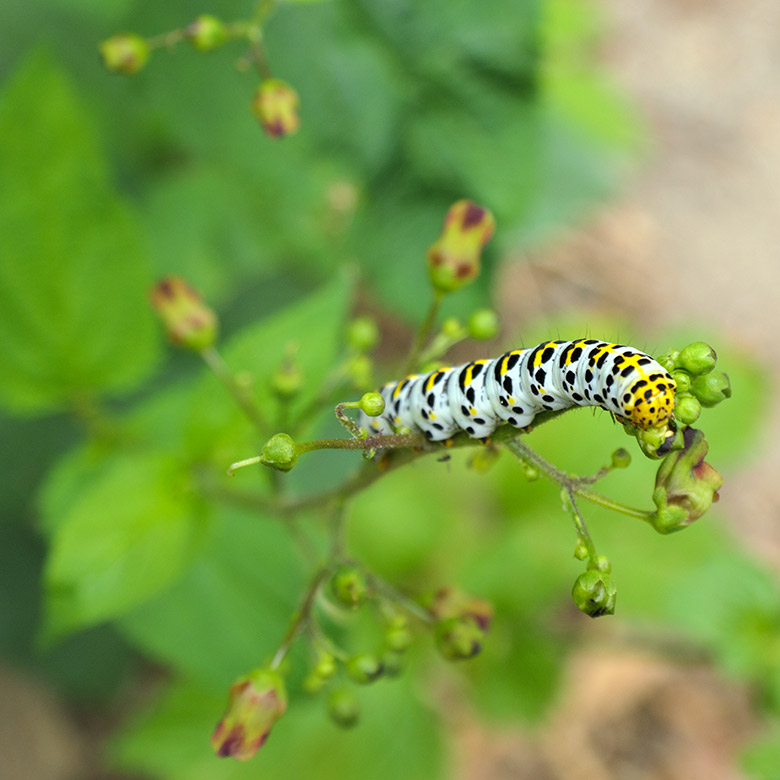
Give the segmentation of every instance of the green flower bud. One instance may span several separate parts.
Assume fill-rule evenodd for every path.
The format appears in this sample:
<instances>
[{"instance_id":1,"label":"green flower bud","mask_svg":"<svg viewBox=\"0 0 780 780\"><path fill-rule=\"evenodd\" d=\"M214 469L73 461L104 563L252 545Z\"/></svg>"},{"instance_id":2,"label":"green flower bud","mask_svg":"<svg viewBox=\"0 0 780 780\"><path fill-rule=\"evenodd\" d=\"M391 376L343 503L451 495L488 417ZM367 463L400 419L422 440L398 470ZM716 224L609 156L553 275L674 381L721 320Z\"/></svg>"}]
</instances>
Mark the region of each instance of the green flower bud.
<instances>
[{"instance_id":1,"label":"green flower bud","mask_svg":"<svg viewBox=\"0 0 780 780\"><path fill-rule=\"evenodd\" d=\"M612 453L611 460L611 465L613 469L619 469L628 468L631 463L631 455L625 448L619 448Z\"/></svg>"},{"instance_id":2,"label":"green flower bud","mask_svg":"<svg viewBox=\"0 0 780 780\"><path fill-rule=\"evenodd\" d=\"M457 202L449 209L445 219L442 233L435 243L429 248L427 255L431 283L438 293L449 293L459 289L474 280L480 272L480 262L482 250L491 237L495 228L495 220L488 210L467 200L462 200Z\"/></svg>"},{"instance_id":3,"label":"green flower bud","mask_svg":"<svg viewBox=\"0 0 780 780\"><path fill-rule=\"evenodd\" d=\"M343 687L332 690L328 698L328 712L332 720L341 727L347 729L355 726L359 720L361 710L360 703L356 695L350 688Z\"/></svg>"},{"instance_id":4,"label":"green flower bud","mask_svg":"<svg viewBox=\"0 0 780 780\"><path fill-rule=\"evenodd\" d=\"M347 342L351 348L358 352L364 353L369 352L375 348L379 340L379 331L375 320L368 316L362 316L356 318L350 322L347 328Z\"/></svg>"},{"instance_id":5,"label":"green flower bud","mask_svg":"<svg viewBox=\"0 0 780 780\"><path fill-rule=\"evenodd\" d=\"M468 321L467 328L469 337L476 340L489 340L495 338L498 332L499 326L498 316L495 312L489 309L482 309L471 314Z\"/></svg>"},{"instance_id":6,"label":"green flower bud","mask_svg":"<svg viewBox=\"0 0 780 780\"><path fill-rule=\"evenodd\" d=\"M670 373L673 373L677 365L677 361L680 354L680 350L668 350L657 358L658 362Z\"/></svg>"},{"instance_id":7,"label":"green flower bud","mask_svg":"<svg viewBox=\"0 0 780 780\"><path fill-rule=\"evenodd\" d=\"M386 631L384 639L385 644L388 649L395 652L401 653L407 650L411 644L412 640L412 635L409 629L405 627L391 627Z\"/></svg>"},{"instance_id":8,"label":"green flower bud","mask_svg":"<svg viewBox=\"0 0 780 780\"><path fill-rule=\"evenodd\" d=\"M671 453L664 458L657 472L653 499L658 511L650 522L658 532L665 534L682 529L702 516L718 498L718 491L723 481L719 473L704 460L708 450L708 445L702 431L687 427L683 434L685 448Z\"/></svg>"},{"instance_id":9,"label":"green flower bud","mask_svg":"<svg viewBox=\"0 0 780 780\"><path fill-rule=\"evenodd\" d=\"M299 102L298 94L290 85L283 81L276 79L267 79L262 82L254 94L251 105L252 111L269 136L278 138L294 134L299 130L300 120L297 113Z\"/></svg>"},{"instance_id":10,"label":"green flower bud","mask_svg":"<svg viewBox=\"0 0 780 780\"><path fill-rule=\"evenodd\" d=\"M443 322L441 328L441 334L451 341L459 341L466 337L467 331L459 320L454 317L448 317Z\"/></svg>"},{"instance_id":11,"label":"green flower bud","mask_svg":"<svg viewBox=\"0 0 780 780\"><path fill-rule=\"evenodd\" d=\"M381 394L376 392L370 392L364 394L358 403L360 409L369 417L376 417L382 414L385 408L385 403Z\"/></svg>"},{"instance_id":12,"label":"green flower bud","mask_svg":"<svg viewBox=\"0 0 780 780\"><path fill-rule=\"evenodd\" d=\"M677 420L686 425L690 425L696 421L700 415L701 411L701 404L697 398L691 395L678 395L676 400L674 413Z\"/></svg>"},{"instance_id":13,"label":"green flower bud","mask_svg":"<svg viewBox=\"0 0 780 780\"><path fill-rule=\"evenodd\" d=\"M577 608L582 612L592 617L596 617L614 613L616 597L616 587L611 574L595 569L590 569L581 574L575 582L572 592L572 597Z\"/></svg>"},{"instance_id":14,"label":"green flower bud","mask_svg":"<svg viewBox=\"0 0 780 780\"><path fill-rule=\"evenodd\" d=\"M277 672L270 669L258 669L236 680L230 689L227 711L217 726L211 738L212 747L219 757L231 757L241 761L249 760L265 742L273 725L286 711L288 699L283 680Z\"/></svg>"},{"instance_id":15,"label":"green flower bud","mask_svg":"<svg viewBox=\"0 0 780 780\"><path fill-rule=\"evenodd\" d=\"M670 446L669 439L674 436L674 432L667 426L663 426L659 428L652 428L641 430L627 428L627 433L636 437L638 443L641 449L646 456L652 459L657 459L661 457L664 450Z\"/></svg>"},{"instance_id":16,"label":"green flower bud","mask_svg":"<svg viewBox=\"0 0 780 780\"><path fill-rule=\"evenodd\" d=\"M368 589L367 583L363 571L357 567L349 564L342 564L336 569L329 582L329 589L334 599L343 606L354 609L360 605L366 596Z\"/></svg>"},{"instance_id":17,"label":"green flower bud","mask_svg":"<svg viewBox=\"0 0 780 780\"><path fill-rule=\"evenodd\" d=\"M726 399L731 397L731 387L729 378L726 374L716 370L714 370L702 375L696 377L692 383L691 388L691 392L700 402L702 406L709 408L714 406Z\"/></svg>"},{"instance_id":18,"label":"green flower bud","mask_svg":"<svg viewBox=\"0 0 780 780\"><path fill-rule=\"evenodd\" d=\"M445 659L453 661L469 659L480 653L485 636L485 631L470 617L453 617L437 622L434 629L434 636L437 647Z\"/></svg>"},{"instance_id":19,"label":"green flower bud","mask_svg":"<svg viewBox=\"0 0 780 780\"><path fill-rule=\"evenodd\" d=\"M333 655L325 652L321 652L312 673L323 680L331 679L336 673L337 669L335 659Z\"/></svg>"},{"instance_id":20,"label":"green flower bud","mask_svg":"<svg viewBox=\"0 0 780 780\"><path fill-rule=\"evenodd\" d=\"M345 668L348 675L356 682L362 684L368 684L376 680L383 675L383 665L378 657L370 653L361 653L350 658L346 661Z\"/></svg>"},{"instance_id":21,"label":"green flower bud","mask_svg":"<svg viewBox=\"0 0 780 780\"><path fill-rule=\"evenodd\" d=\"M99 43L99 52L104 65L109 71L126 75L133 75L142 69L149 58L150 50L147 41L143 38L133 33L119 33Z\"/></svg>"},{"instance_id":22,"label":"green flower bud","mask_svg":"<svg viewBox=\"0 0 780 780\"><path fill-rule=\"evenodd\" d=\"M381 661L383 668L384 675L387 677L397 677L402 673L405 663L404 653L388 649L383 652L381 657Z\"/></svg>"},{"instance_id":23,"label":"green flower bud","mask_svg":"<svg viewBox=\"0 0 780 780\"><path fill-rule=\"evenodd\" d=\"M468 464L471 469L480 474L487 473L495 464L501 455L501 451L497 448L489 445L475 451L469 460Z\"/></svg>"},{"instance_id":24,"label":"green flower bud","mask_svg":"<svg viewBox=\"0 0 780 780\"><path fill-rule=\"evenodd\" d=\"M528 463L523 462L521 465L525 477L527 481L531 482L536 481L540 477L540 473L539 469L535 465Z\"/></svg>"},{"instance_id":25,"label":"green flower bud","mask_svg":"<svg viewBox=\"0 0 780 780\"><path fill-rule=\"evenodd\" d=\"M692 380L690 375L688 372L681 370L672 371L672 377L676 384L676 393L679 395L687 393L690 389Z\"/></svg>"},{"instance_id":26,"label":"green flower bud","mask_svg":"<svg viewBox=\"0 0 780 780\"><path fill-rule=\"evenodd\" d=\"M705 374L713 369L716 366L717 356L714 349L704 342L694 342L685 347L680 353L677 362L677 366L687 371L693 375L700 375Z\"/></svg>"},{"instance_id":27,"label":"green flower bud","mask_svg":"<svg viewBox=\"0 0 780 780\"><path fill-rule=\"evenodd\" d=\"M612 565L608 558L602 555L598 555L596 558L596 565L595 567L598 571L606 573L611 573L612 569Z\"/></svg>"},{"instance_id":28,"label":"green flower bud","mask_svg":"<svg viewBox=\"0 0 780 780\"><path fill-rule=\"evenodd\" d=\"M287 433L278 433L271 437L265 445L262 451L260 462L264 465L279 471L286 472L290 471L296 464L298 459L295 442Z\"/></svg>"},{"instance_id":29,"label":"green flower bud","mask_svg":"<svg viewBox=\"0 0 780 780\"><path fill-rule=\"evenodd\" d=\"M188 42L197 50L203 52L212 51L228 41L228 31L225 24L219 19L211 15L204 14L199 16L185 28L185 32Z\"/></svg>"},{"instance_id":30,"label":"green flower bud","mask_svg":"<svg viewBox=\"0 0 780 780\"><path fill-rule=\"evenodd\" d=\"M152 308L161 320L170 339L175 345L196 351L201 351L211 346L216 342L218 331L218 322L215 312L205 304L197 293L181 277L171 276L164 279L152 288L150 295Z\"/></svg>"},{"instance_id":31,"label":"green flower bud","mask_svg":"<svg viewBox=\"0 0 780 780\"><path fill-rule=\"evenodd\" d=\"M347 374L353 387L359 390L364 390L374 387L375 383L373 379L373 362L368 356L359 354L353 356L350 360L347 370Z\"/></svg>"},{"instance_id":32,"label":"green flower bud","mask_svg":"<svg viewBox=\"0 0 780 780\"><path fill-rule=\"evenodd\" d=\"M589 552L588 547L584 541L580 539L575 546L574 557L582 562L588 558Z\"/></svg>"},{"instance_id":33,"label":"green flower bud","mask_svg":"<svg viewBox=\"0 0 780 780\"><path fill-rule=\"evenodd\" d=\"M304 382L304 377L299 367L295 363L291 362L283 365L275 371L271 378L271 388L274 394L280 399L286 401L292 399L299 393L303 386Z\"/></svg>"},{"instance_id":34,"label":"green flower bud","mask_svg":"<svg viewBox=\"0 0 780 780\"><path fill-rule=\"evenodd\" d=\"M305 677L302 683L302 687L305 693L312 695L318 694L326 685L326 680L316 674L317 673L312 672Z\"/></svg>"}]
</instances>

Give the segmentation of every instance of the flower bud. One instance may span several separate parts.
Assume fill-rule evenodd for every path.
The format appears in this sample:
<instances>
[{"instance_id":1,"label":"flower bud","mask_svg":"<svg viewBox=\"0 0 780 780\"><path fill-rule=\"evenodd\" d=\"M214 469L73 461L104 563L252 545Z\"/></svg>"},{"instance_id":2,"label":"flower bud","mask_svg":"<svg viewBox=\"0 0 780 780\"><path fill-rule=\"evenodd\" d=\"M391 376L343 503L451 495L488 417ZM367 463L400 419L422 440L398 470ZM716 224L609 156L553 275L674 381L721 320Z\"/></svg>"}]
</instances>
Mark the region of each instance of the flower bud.
<instances>
[{"instance_id":1,"label":"flower bud","mask_svg":"<svg viewBox=\"0 0 780 780\"><path fill-rule=\"evenodd\" d=\"M498 332L499 326L498 316L493 310L487 309L482 309L471 314L467 324L468 334L470 338L477 340L489 340L495 338Z\"/></svg>"},{"instance_id":2,"label":"flower bud","mask_svg":"<svg viewBox=\"0 0 780 780\"><path fill-rule=\"evenodd\" d=\"M537 466L530 463L525 462L521 464L524 476L529 483L535 481L540 477L540 472Z\"/></svg>"},{"instance_id":3,"label":"flower bud","mask_svg":"<svg viewBox=\"0 0 780 780\"><path fill-rule=\"evenodd\" d=\"M590 617L596 617L614 613L616 597L616 587L610 573L596 569L590 569L581 574L575 582L572 592L573 601L579 610Z\"/></svg>"},{"instance_id":4,"label":"flower bud","mask_svg":"<svg viewBox=\"0 0 780 780\"><path fill-rule=\"evenodd\" d=\"M302 687L304 692L311 695L316 695L326 686L326 680L319 676L315 673L311 672L302 680Z\"/></svg>"},{"instance_id":5,"label":"flower bud","mask_svg":"<svg viewBox=\"0 0 780 780\"><path fill-rule=\"evenodd\" d=\"M334 599L343 606L354 609L360 605L366 596L368 589L364 573L354 565L344 564L338 567L330 579L329 588Z\"/></svg>"},{"instance_id":6,"label":"flower bud","mask_svg":"<svg viewBox=\"0 0 780 780\"><path fill-rule=\"evenodd\" d=\"M455 291L474 280L480 272L481 252L491 237L495 228L494 216L486 209L467 200L461 200L451 206L445 218L442 234L429 249L427 255L430 277L433 287L440 293L447 293Z\"/></svg>"},{"instance_id":7,"label":"flower bud","mask_svg":"<svg viewBox=\"0 0 780 780\"><path fill-rule=\"evenodd\" d=\"M688 345L681 350L676 362L677 366L687 371L694 376L705 374L713 369L716 364L717 356L714 349L704 342L695 342Z\"/></svg>"},{"instance_id":8,"label":"flower bud","mask_svg":"<svg viewBox=\"0 0 780 780\"><path fill-rule=\"evenodd\" d=\"M459 341L466 337L467 331L459 320L454 317L448 317L443 322L441 328L441 333L448 339L452 341Z\"/></svg>"},{"instance_id":9,"label":"flower bud","mask_svg":"<svg viewBox=\"0 0 780 780\"><path fill-rule=\"evenodd\" d=\"M283 681L278 673L270 669L258 669L236 680L230 689L226 713L217 726L211 738L212 747L219 757L231 757L243 761L250 759L265 742L273 725L284 713L287 707L287 695Z\"/></svg>"},{"instance_id":10,"label":"flower bud","mask_svg":"<svg viewBox=\"0 0 780 780\"><path fill-rule=\"evenodd\" d=\"M680 350L668 350L656 359L670 374L677 368L677 361L680 354Z\"/></svg>"},{"instance_id":11,"label":"flower bud","mask_svg":"<svg viewBox=\"0 0 780 780\"><path fill-rule=\"evenodd\" d=\"M389 627L385 634L384 643L389 650L396 652L401 653L407 650L411 644L412 640L412 635L410 631L407 627Z\"/></svg>"},{"instance_id":12,"label":"flower bud","mask_svg":"<svg viewBox=\"0 0 780 780\"><path fill-rule=\"evenodd\" d=\"M434 594L424 601L423 605L433 617L439 620L443 620L454 617L464 617L472 619L484 632L488 631L493 617L493 608L491 604L467 594L453 587L442 587Z\"/></svg>"},{"instance_id":13,"label":"flower bud","mask_svg":"<svg viewBox=\"0 0 780 780\"><path fill-rule=\"evenodd\" d=\"M197 50L203 52L212 51L228 41L228 31L223 21L211 15L201 14L186 27L185 32L188 42Z\"/></svg>"},{"instance_id":14,"label":"flower bud","mask_svg":"<svg viewBox=\"0 0 780 780\"><path fill-rule=\"evenodd\" d=\"M438 650L448 660L466 660L472 658L481 651L486 632L478 624L475 620L469 617L452 617L435 623L434 636Z\"/></svg>"},{"instance_id":15,"label":"flower bud","mask_svg":"<svg viewBox=\"0 0 780 780\"><path fill-rule=\"evenodd\" d=\"M341 727L346 729L351 728L356 725L359 719L361 710L359 701L354 693L350 688L343 687L332 690L328 698L328 712L333 721Z\"/></svg>"},{"instance_id":16,"label":"flower bud","mask_svg":"<svg viewBox=\"0 0 780 780\"><path fill-rule=\"evenodd\" d=\"M579 539L575 547L574 556L577 560L583 561L588 558L589 552L587 544L581 539Z\"/></svg>"},{"instance_id":17,"label":"flower bud","mask_svg":"<svg viewBox=\"0 0 780 780\"><path fill-rule=\"evenodd\" d=\"M375 320L368 316L362 316L354 319L350 322L347 328L347 342L351 348L358 352L363 353L370 352L377 344L379 340L379 331Z\"/></svg>"},{"instance_id":18,"label":"flower bud","mask_svg":"<svg viewBox=\"0 0 780 780\"><path fill-rule=\"evenodd\" d=\"M313 671L314 674L323 680L331 679L336 673L337 669L335 659L331 653L325 652L321 652Z\"/></svg>"},{"instance_id":19,"label":"flower bud","mask_svg":"<svg viewBox=\"0 0 780 780\"><path fill-rule=\"evenodd\" d=\"M133 33L119 33L99 43L99 51L103 64L109 71L126 75L133 75L142 69L149 58L150 50L147 41L142 37Z\"/></svg>"},{"instance_id":20,"label":"flower bud","mask_svg":"<svg viewBox=\"0 0 780 780\"><path fill-rule=\"evenodd\" d=\"M267 79L262 82L255 92L251 105L252 111L270 137L282 137L296 133L300 126L300 122L297 111L299 103L299 97L296 91L286 82L276 79Z\"/></svg>"},{"instance_id":21,"label":"flower bud","mask_svg":"<svg viewBox=\"0 0 780 780\"><path fill-rule=\"evenodd\" d=\"M653 499L658 511L650 522L659 533L667 534L682 529L702 516L718 498L718 491L723 481L719 473L704 460L708 450L708 445L702 431L687 427L683 434L684 448L671 453L664 458L657 473Z\"/></svg>"},{"instance_id":22,"label":"flower bud","mask_svg":"<svg viewBox=\"0 0 780 780\"><path fill-rule=\"evenodd\" d=\"M348 675L356 682L362 684L367 684L373 682L383 675L383 667L379 658L373 654L369 653L361 653L348 659L345 664L345 669Z\"/></svg>"},{"instance_id":23,"label":"flower bud","mask_svg":"<svg viewBox=\"0 0 780 780\"><path fill-rule=\"evenodd\" d=\"M641 449L646 456L652 459L657 459L663 456L663 454L671 445L671 441L674 433L668 426L663 426L659 428L640 429L630 428L626 429L629 434L635 437Z\"/></svg>"},{"instance_id":24,"label":"flower bud","mask_svg":"<svg viewBox=\"0 0 780 780\"><path fill-rule=\"evenodd\" d=\"M150 296L152 307L164 324L167 334L173 343L179 346L196 351L201 351L213 345L217 339L218 323L215 312L205 304L197 293L179 276L171 276L164 279L152 288Z\"/></svg>"},{"instance_id":25,"label":"flower bud","mask_svg":"<svg viewBox=\"0 0 780 780\"><path fill-rule=\"evenodd\" d=\"M295 362L288 362L278 368L272 376L270 382L272 392L281 400L288 401L295 397L303 387L304 381L303 373Z\"/></svg>"},{"instance_id":26,"label":"flower bud","mask_svg":"<svg viewBox=\"0 0 780 780\"><path fill-rule=\"evenodd\" d=\"M702 406L709 408L714 406L726 399L731 397L731 391L730 380L726 374L716 370L714 370L702 375L696 377L691 385L691 393L698 399Z\"/></svg>"},{"instance_id":27,"label":"flower bud","mask_svg":"<svg viewBox=\"0 0 780 780\"><path fill-rule=\"evenodd\" d=\"M385 408L385 403L381 394L376 392L370 392L364 394L358 403L359 408L369 417L376 417L382 414Z\"/></svg>"},{"instance_id":28,"label":"flower bud","mask_svg":"<svg viewBox=\"0 0 780 780\"><path fill-rule=\"evenodd\" d=\"M469 467L479 474L487 473L495 464L501 455L501 451L495 447L489 446L485 446L475 451L468 463Z\"/></svg>"},{"instance_id":29,"label":"flower bud","mask_svg":"<svg viewBox=\"0 0 780 780\"><path fill-rule=\"evenodd\" d=\"M384 676L392 678L397 677L402 673L405 663L405 658L402 652L387 649L382 653L381 660Z\"/></svg>"},{"instance_id":30,"label":"flower bud","mask_svg":"<svg viewBox=\"0 0 780 780\"><path fill-rule=\"evenodd\" d=\"M598 571L606 573L611 573L612 569L612 565L608 558L602 555L596 556L595 567Z\"/></svg>"},{"instance_id":31,"label":"flower bud","mask_svg":"<svg viewBox=\"0 0 780 780\"><path fill-rule=\"evenodd\" d=\"M681 370L672 371L672 378L674 379L676 386L676 392L678 395L688 393L690 389L692 380L691 376L688 372Z\"/></svg>"},{"instance_id":32,"label":"flower bud","mask_svg":"<svg viewBox=\"0 0 780 780\"><path fill-rule=\"evenodd\" d=\"M296 464L298 459L295 442L287 433L278 433L271 437L265 445L262 451L260 462L264 465L279 471L286 472L290 471Z\"/></svg>"},{"instance_id":33,"label":"flower bud","mask_svg":"<svg viewBox=\"0 0 780 780\"><path fill-rule=\"evenodd\" d=\"M625 448L619 448L612 453L611 460L611 467L614 469L619 469L628 468L631 463L631 455Z\"/></svg>"},{"instance_id":34,"label":"flower bud","mask_svg":"<svg viewBox=\"0 0 780 780\"><path fill-rule=\"evenodd\" d=\"M676 400L674 413L676 419L686 425L690 425L696 421L700 415L701 411L701 404L697 398L692 395L678 395Z\"/></svg>"}]
</instances>

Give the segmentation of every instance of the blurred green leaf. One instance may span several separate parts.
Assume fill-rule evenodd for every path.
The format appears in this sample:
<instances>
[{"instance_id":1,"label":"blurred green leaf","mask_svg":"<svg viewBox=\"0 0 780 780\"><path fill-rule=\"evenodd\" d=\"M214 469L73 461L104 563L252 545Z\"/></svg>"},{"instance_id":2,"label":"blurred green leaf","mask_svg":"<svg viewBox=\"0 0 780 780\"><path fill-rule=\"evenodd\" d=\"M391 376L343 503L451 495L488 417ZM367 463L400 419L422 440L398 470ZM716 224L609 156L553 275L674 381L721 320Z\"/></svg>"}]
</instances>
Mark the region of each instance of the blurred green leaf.
<instances>
[{"instance_id":1,"label":"blurred green leaf","mask_svg":"<svg viewBox=\"0 0 780 780\"><path fill-rule=\"evenodd\" d=\"M741 760L741 766L750 780L780 780L780 723L775 722L757 739L749 745L742 755Z\"/></svg>"},{"instance_id":2,"label":"blurred green leaf","mask_svg":"<svg viewBox=\"0 0 780 780\"><path fill-rule=\"evenodd\" d=\"M69 404L102 392L126 391L147 375L156 356L157 340L145 296L150 277L133 216L113 191L95 136L95 129L64 75L49 56L37 52L22 65L0 99L0 178L10 184L0 191L0 232L4 237L4 260L0 267L0 307L5 314L0 321L0 398L15 411L34 413Z\"/></svg>"},{"instance_id":3,"label":"blurred green leaf","mask_svg":"<svg viewBox=\"0 0 780 780\"><path fill-rule=\"evenodd\" d=\"M147 716L143 716L114 742L114 763L124 771L143 772L164 780L284 780L315 777L319 780L433 780L445 777L442 740L436 719L428 708L421 704L410 685L402 680L381 682L359 692L363 706L361 721L355 730L345 731L328 722L321 702L295 701L273 729L268 741L252 761L245 763L215 758L209 743L209 738L226 705L226 695L182 684L172 686Z\"/></svg>"},{"instance_id":4,"label":"blurred green leaf","mask_svg":"<svg viewBox=\"0 0 780 780\"><path fill-rule=\"evenodd\" d=\"M177 461L167 456L144 452L115 457L105 472L83 489L67 508L54 536L45 575L47 597L45 635L50 639L72 630L122 614L175 580L194 553L202 522L201 511L192 494L192 487Z\"/></svg>"},{"instance_id":5,"label":"blurred green leaf","mask_svg":"<svg viewBox=\"0 0 780 780\"><path fill-rule=\"evenodd\" d=\"M303 570L288 528L280 521L249 511L223 510L218 512L204 545L202 554L182 579L162 594L123 617L119 624L121 631L148 654L172 667L189 678L218 688L229 685L233 678L263 663L281 641L303 587Z\"/></svg>"}]
</instances>

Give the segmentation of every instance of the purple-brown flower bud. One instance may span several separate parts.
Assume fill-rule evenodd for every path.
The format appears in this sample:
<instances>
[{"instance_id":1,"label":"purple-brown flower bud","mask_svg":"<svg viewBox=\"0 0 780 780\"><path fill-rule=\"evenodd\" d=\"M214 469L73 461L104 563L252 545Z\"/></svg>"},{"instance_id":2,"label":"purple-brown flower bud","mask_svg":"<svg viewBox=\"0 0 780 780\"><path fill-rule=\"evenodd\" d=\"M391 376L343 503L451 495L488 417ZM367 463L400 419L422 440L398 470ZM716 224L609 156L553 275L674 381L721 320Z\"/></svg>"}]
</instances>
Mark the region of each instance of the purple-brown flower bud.
<instances>
[{"instance_id":1,"label":"purple-brown flower bud","mask_svg":"<svg viewBox=\"0 0 780 780\"><path fill-rule=\"evenodd\" d=\"M490 211L467 200L461 200L452 205L447 213L441 235L429 249L427 255L430 278L435 289L440 293L448 293L457 290L475 279L480 271L481 252L493 234L495 227L495 220Z\"/></svg>"},{"instance_id":2,"label":"purple-brown flower bud","mask_svg":"<svg viewBox=\"0 0 780 780\"><path fill-rule=\"evenodd\" d=\"M108 70L125 75L133 75L143 68L147 61L150 53L149 45L145 39L135 33L119 33L99 43L99 52L104 65Z\"/></svg>"},{"instance_id":3,"label":"purple-brown flower bud","mask_svg":"<svg viewBox=\"0 0 780 780\"><path fill-rule=\"evenodd\" d=\"M164 279L151 289L151 305L162 321L169 337L174 344L195 351L200 351L213 345L216 340L218 329L218 322L215 312L205 304L197 293L181 277L173 276Z\"/></svg>"},{"instance_id":4,"label":"purple-brown flower bud","mask_svg":"<svg viewBox=\"0 0 780 780\"><path fill-rule=\"evenodd\" d=\"M287 707L287 695L283 681L278 673L270 669L260 668L236 680L230 689L227 711L216 728L211 738L212 746L218 757L231 757L241 761L249 760L264 744L274 723L283 715Z\"/></svg>"},{"instance_id":5,"label":"purple-brown flower bud","mask_svg":"<svg viewBox=\"0 0 780 780\"><path fill-rule=\"evenodd\" d=\"M703 433L698 429L688 428L683 432L684 448L673 452L665 457L658 470L653 498L658 510L652 521L654 528L661 533L666 534L682 529L702 516L718 498L718 490L723 482L721 475L704 460L708 450L708 445Z\"/></svg>"},{"instance_id":6,"label":"purple-brown flower bud","mask_svg":"<svg viewBox=\"0 0 780 780\"><path fill-rule=\"evenodd\" d=\"M300 126L300 120L297 112L299 104L299 97L297 92L286 82L276 79L267 79L262 82L255 92L251 104L252 112L260 122L268 135L275 137L282 137L296 133Z\"/></svg>"}]
</instances>

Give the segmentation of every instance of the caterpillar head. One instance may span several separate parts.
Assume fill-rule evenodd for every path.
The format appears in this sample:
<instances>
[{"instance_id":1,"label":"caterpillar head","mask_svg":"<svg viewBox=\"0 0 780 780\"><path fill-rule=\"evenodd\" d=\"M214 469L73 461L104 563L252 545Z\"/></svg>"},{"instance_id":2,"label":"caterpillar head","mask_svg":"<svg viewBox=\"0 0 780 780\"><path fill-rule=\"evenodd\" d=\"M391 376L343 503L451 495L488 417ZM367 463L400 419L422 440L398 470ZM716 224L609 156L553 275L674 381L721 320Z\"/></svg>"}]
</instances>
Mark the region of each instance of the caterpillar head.
<instances>
[{"instance_id":1,"label":"caterpillar head","mask_svg":"<svg viewBox=\"0 0 780 780\"><path fill-rule=\"evenodd\" d=\"M627 419L635 426L644 430L658 426L670 419L674 410L676 384L668 373L659 371L645 376L632 383L626 392L630 397L625 406Z\"/></svg>"}]
</instances>

